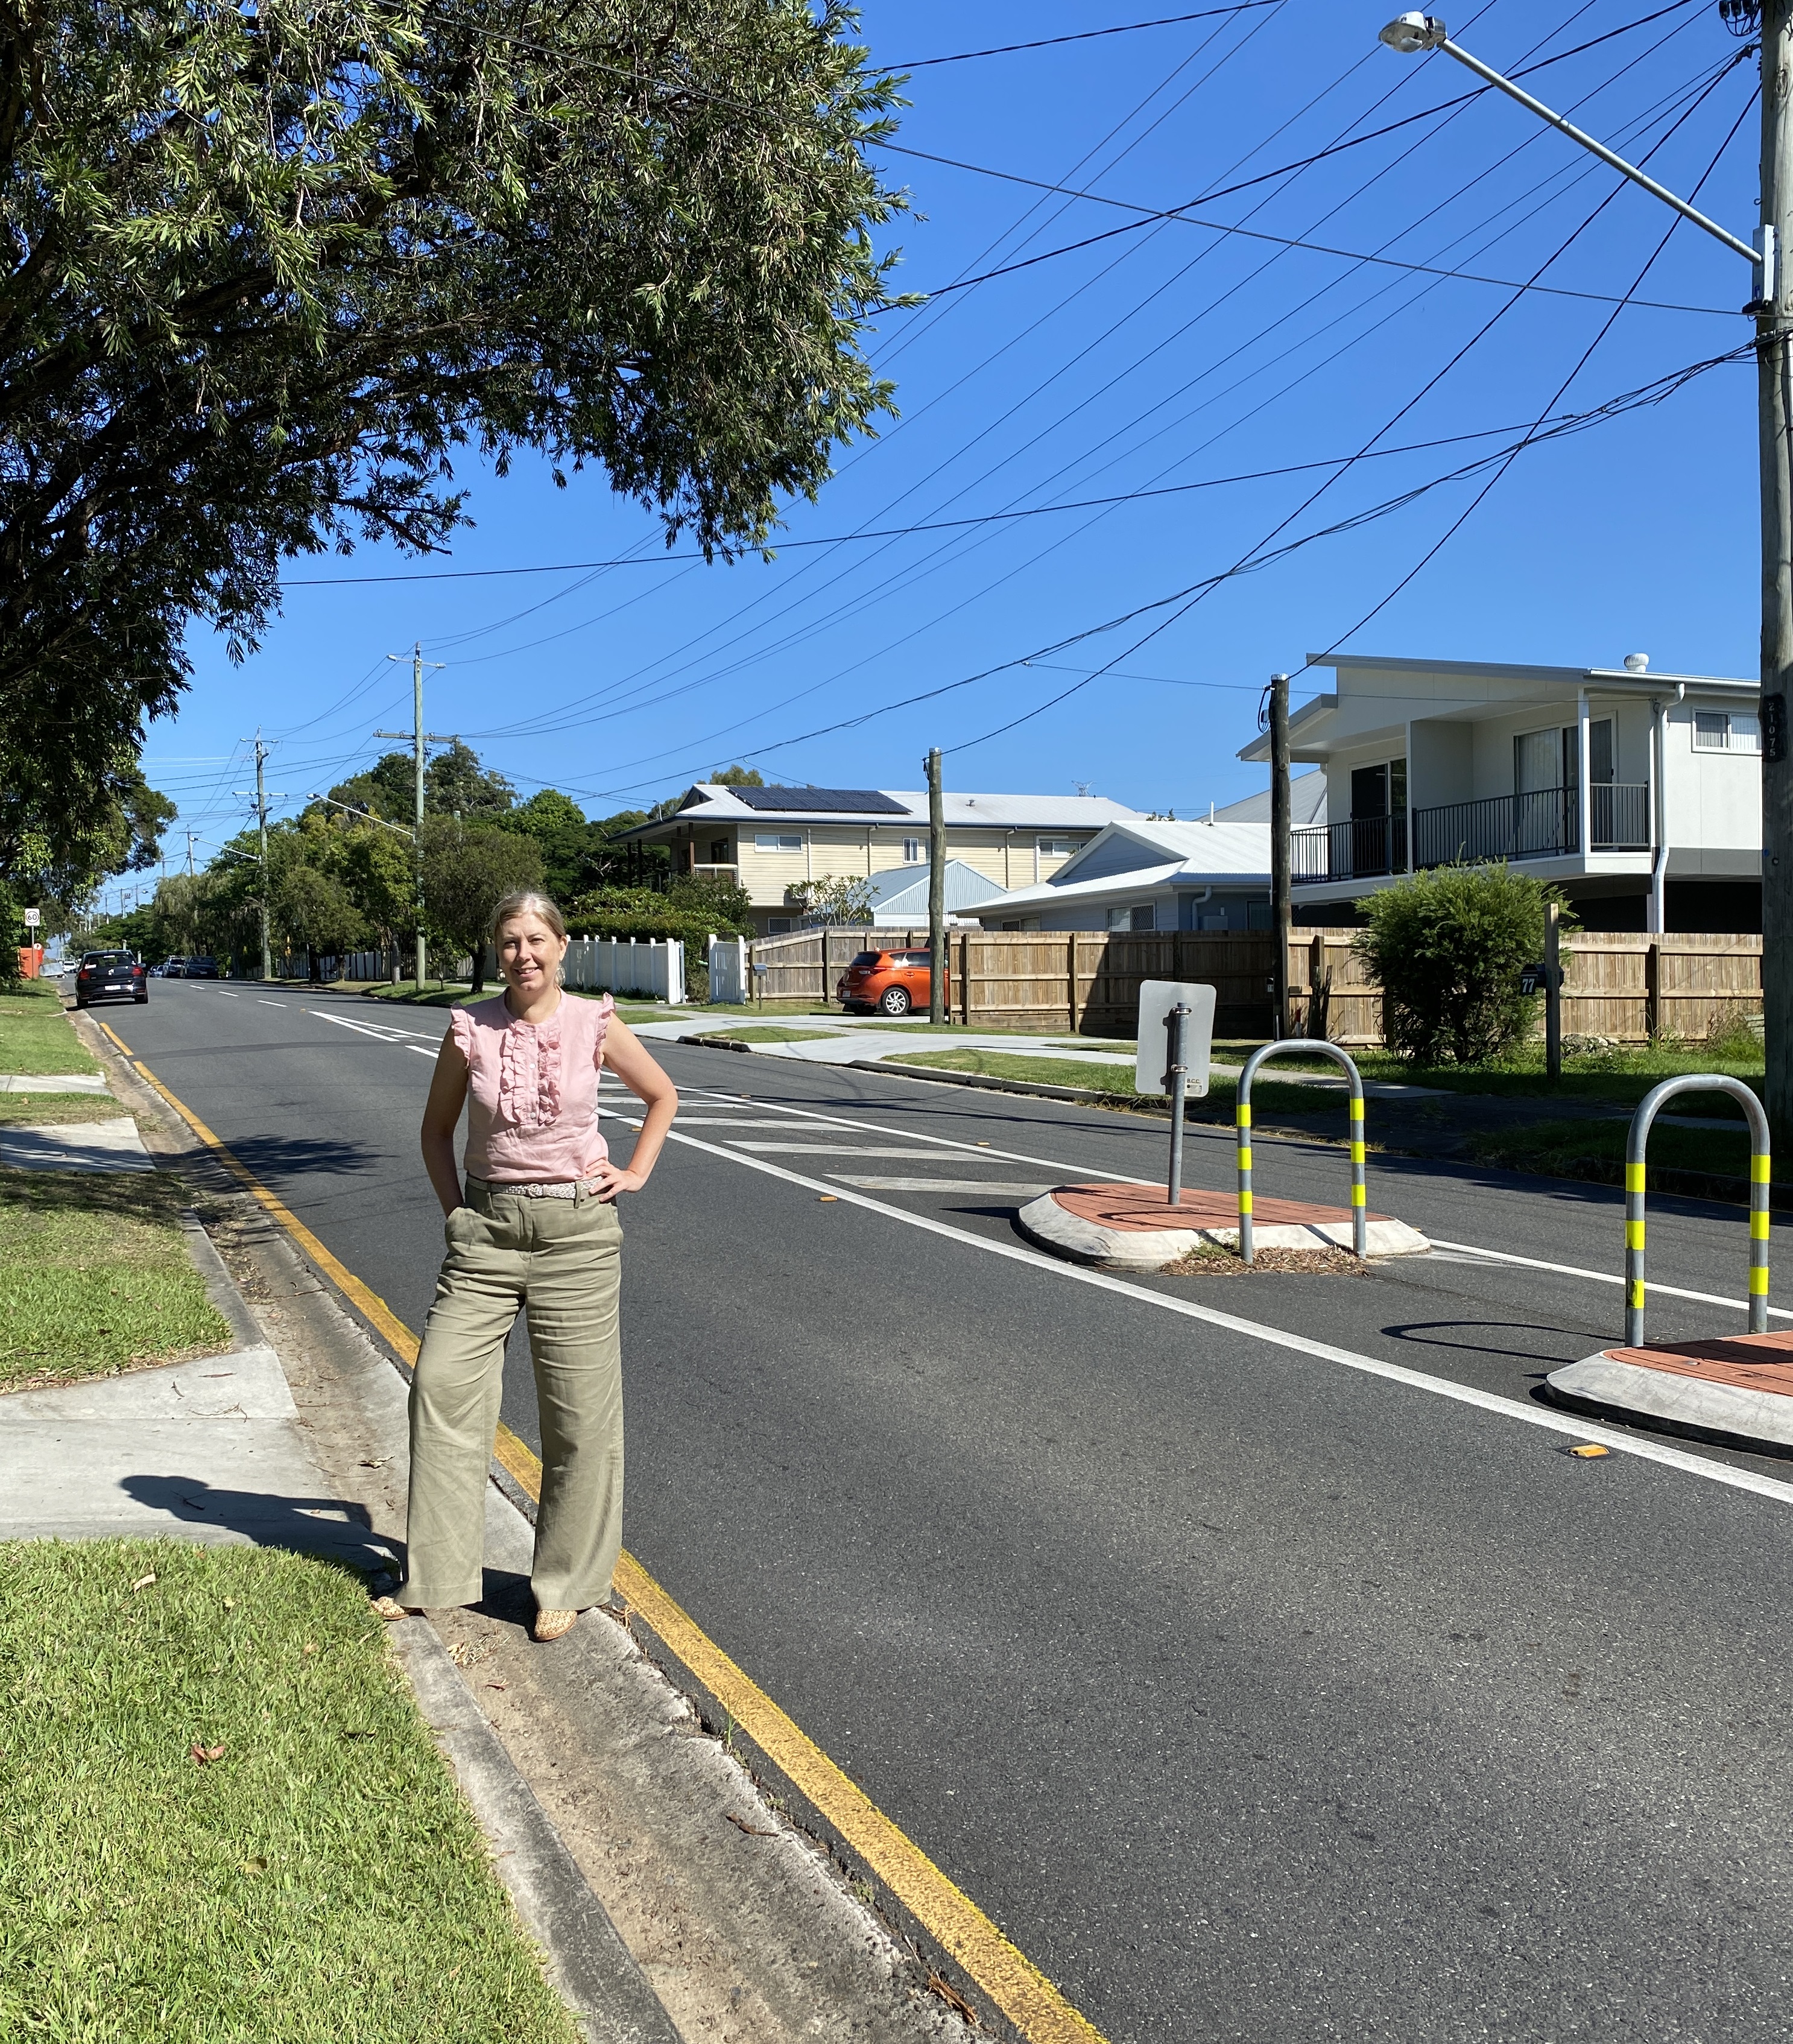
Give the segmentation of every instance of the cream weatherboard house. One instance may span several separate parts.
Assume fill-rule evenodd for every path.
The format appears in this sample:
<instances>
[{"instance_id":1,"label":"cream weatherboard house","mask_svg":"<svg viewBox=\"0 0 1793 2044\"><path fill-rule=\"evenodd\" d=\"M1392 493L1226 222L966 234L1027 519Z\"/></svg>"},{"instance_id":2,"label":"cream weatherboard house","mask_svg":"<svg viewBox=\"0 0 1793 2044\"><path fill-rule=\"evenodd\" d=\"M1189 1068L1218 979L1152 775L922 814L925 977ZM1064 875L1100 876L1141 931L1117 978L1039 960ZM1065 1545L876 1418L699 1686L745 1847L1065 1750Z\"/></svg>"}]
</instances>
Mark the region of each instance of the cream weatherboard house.
<instances>
[{"instance_id":1,"label":"cream weatherboard house","mask_svg":"<svg viewBox=\"0 0 1793 2044\"><path fill-rule=\"evenodd\" d=\"M1586 928L1598 932L1760 932L1760 735L1756 681L1650 671L1646 655L1634 653L1617 669L1557 667L1352 655L1314 656L1312 666L1332 670L1336 686L1296 709L1290 719L1290 757L1324 770L1327 823L1292 833L1295 920L1308 924L1353 920L1356 904L1406 872L1449 863L1501 860L1561 886ZM1267 737L1242 748L1242 760L1268 763Z\"/></svg>"},{"instance_id":2,"label":"cream weatherboard house","mask_svg":"<svg viewBox=\"0 0 1793 2044\"><path fill-rule=\"evenodd\" d=\"M697 784L690 789L674 813L627 832L624 842L668 846L675 873L722 874L747 890L754 924L762 934L774 935L798 926L802 915L789 890L807 882L879 876L903 868L924 872L928 861L927 797L924 792ZM1137 812L1101 797L951 793L944 800L947 855L955 867L973 869L995 891L1032 886L1048 878L1108 824L1137 817Z\"/></svg>"}]
</instances>

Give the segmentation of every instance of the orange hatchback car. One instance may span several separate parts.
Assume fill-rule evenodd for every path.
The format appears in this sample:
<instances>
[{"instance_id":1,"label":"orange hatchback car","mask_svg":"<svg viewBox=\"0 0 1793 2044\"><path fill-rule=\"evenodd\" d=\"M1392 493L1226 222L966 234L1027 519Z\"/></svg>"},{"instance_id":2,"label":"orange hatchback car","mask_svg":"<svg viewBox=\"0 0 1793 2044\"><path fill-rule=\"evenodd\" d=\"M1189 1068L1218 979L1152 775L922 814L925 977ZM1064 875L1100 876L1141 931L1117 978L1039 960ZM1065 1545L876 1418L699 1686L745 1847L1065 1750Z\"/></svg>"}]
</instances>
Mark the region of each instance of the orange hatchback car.
<instances>
[{"instance_id":1,"label":"orange hatchback car","mask_svg":"<svg viewBox=\"0 0 1793 2044\"><path fill-rule=\"evenodd\" d=\"M931 953L928 950L868 949L854 957L836 986L836 996L847 1012L880 1012L889 1016L904 1016L914 1009L927 1010L931 997ZM949 969L946 992L949 1001L950 992Z\"/></svg>"}]
</instances>

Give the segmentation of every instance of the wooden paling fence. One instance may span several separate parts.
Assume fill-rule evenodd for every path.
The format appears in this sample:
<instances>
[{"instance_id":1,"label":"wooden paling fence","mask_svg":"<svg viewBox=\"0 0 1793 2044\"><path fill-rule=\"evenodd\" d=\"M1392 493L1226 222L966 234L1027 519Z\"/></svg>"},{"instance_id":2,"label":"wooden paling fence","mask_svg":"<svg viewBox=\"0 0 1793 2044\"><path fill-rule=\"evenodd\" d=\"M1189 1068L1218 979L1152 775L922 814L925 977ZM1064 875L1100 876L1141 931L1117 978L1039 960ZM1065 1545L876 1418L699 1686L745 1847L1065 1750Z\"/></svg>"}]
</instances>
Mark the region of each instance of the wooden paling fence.
<instances>
[{"instance_id":1,"label":"wooden paling fence","mask_svg":"<svg viewBox=\"0 0 1793 2044\"><path fill-rule=\"evenodd\" d=\"M1135 1028L1140 983L1149 978L1209 982L1217 988L1215 1032L1223 1037L1263 1036L1271 1028L1270 986L1275 939L1269 933L950 932L948 937L953 1020L974 1028L1129 1036ZM1638 1043L1664 1034L1698 1039L1727 1015L1761 1010L1761 939L1754 936L1572 934L1564 940L1564 1033ZM1351 1047L1383 1042L1383 994L1353 953L1352 928L1296 928L1289 943L1288 974L1296 1028ZM925 949L927 933L839 928L758 940L752 947L756 999L832 999L835 985L850 957L869 944Z\"/></svg>"}]
</instances>

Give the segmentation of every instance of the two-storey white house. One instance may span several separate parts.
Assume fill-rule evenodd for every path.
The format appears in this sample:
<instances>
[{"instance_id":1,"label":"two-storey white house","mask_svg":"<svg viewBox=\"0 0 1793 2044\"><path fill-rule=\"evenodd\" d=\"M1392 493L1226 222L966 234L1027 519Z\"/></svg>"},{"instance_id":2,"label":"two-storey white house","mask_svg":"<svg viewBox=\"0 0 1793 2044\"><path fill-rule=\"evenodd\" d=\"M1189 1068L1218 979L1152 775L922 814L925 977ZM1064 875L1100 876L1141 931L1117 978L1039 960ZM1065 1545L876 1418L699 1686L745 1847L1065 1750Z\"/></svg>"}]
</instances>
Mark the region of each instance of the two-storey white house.
<instances>
[{"instance_id":1,"label":"two-storey white house","mask_svg":"<svg viewBox=\"0 0 1793 2044\"><path fill-rule=\"evenodd\" d=\"M1308 923L1353 920L1355 904L1405 872L1453 863L1503 860L1560 886L1586 927L1596 931L1759 932L1761 927L1759 684L1753 681L1650 671L1646 655L1633 654L1617 669L1560 667L1335 655L1311 660L1334 674L1335 687L1303 705L1290 717L1291 759L1321 766L1327 780L1327 824L1293 832L1295 919ZM1269 740L1260 736L1238 754L1246 762L1268 762Z\"/></svg>"},{"instance_id":2,"label":"two-storey white house","mask_svg":"<svg viewBox=\"0 0 1793 2044\"><path fill-rule=\"evenodd\" d=\"M625 832L624 842L666 844L676 872L722 874L747 890L755 926L769 936L793 928L802 919L789 890L805 882L874 876L899 868L925 870L929 857L928 801L925 792L698 784L689 789L675 813ZM943 804L950 879L954 866L973 868L993 892L1033 886L1050 877L1111 821L1135 818L1138 813L1104 797L976 793L946 794ZM964 892L962 875L952 891Z\"/></svg>"}]
</instances>

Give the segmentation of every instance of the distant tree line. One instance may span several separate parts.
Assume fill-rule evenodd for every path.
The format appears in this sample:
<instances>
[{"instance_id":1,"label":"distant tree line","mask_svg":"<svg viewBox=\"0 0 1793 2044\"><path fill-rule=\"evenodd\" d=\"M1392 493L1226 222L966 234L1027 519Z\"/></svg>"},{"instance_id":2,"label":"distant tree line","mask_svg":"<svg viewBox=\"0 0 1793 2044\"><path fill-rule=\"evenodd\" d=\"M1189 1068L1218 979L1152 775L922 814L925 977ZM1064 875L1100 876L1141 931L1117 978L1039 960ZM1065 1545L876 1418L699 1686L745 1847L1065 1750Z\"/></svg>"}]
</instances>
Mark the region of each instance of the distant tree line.
<instances>
[{"instance_id":1,"label":"distant tree line","mask_svg":"<svg viewBox=\"0 0 1793 2044\"><path fill-rule=\"evenodd\" d=\"M631 863L625 832L676 809L681 797L593 820L564 792L547 787L519 802L513 784L458 739L425 767L423 830L415 833L415 768L410 755L394 751L312 802L297 816L270 824L265 874L257 831L241 831L199 873L163 878L151 904L86 930L84 942L128 946L150 959L211 953L244 974L259 969L261 905L267 901L273 951L302 958L313 978L333 959L364 948L390 952L402 962L412 943L420 869L425 936L439 969L470 957L479 985L482 948L496 902L515 889L539 886L561 903L574 934L701 941L706 935L749 934L747 892L716 877L675 875L666 847L648 846ZM716 777L731 785L762 785L758 774L736 766Z\"/></svg>"}]
</instances>

